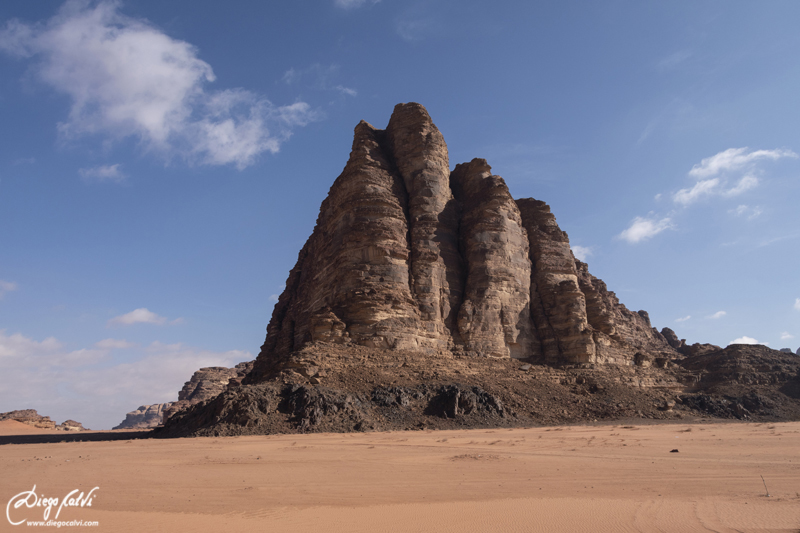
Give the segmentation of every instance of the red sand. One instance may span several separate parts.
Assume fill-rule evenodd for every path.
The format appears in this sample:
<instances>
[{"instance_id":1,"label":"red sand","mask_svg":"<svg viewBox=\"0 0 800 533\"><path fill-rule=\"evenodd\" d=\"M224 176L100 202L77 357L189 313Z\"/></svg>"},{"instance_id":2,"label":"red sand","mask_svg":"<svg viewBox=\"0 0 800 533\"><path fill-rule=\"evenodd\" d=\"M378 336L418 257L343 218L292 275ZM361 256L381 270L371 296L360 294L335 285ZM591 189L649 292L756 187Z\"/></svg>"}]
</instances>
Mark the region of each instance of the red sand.
<instances>
[{"instance_id":1,"label":"red sand","mask_svg":"<svg viewBox=\"0 0 800 533\"><path fill-rule=\"evenodd\" d=\"M0 497L5 505L11 497L36 485L38 494L61 498L75 488L87 492L98 485L91 507L64 509L59 519L98 520L96 531L383 531L610 531L796 531L800 526L800 423L754 424L718 423L682 425L562 427L553 428L350 434L331 434L0 445ZM42 520L43 508L11 510L16 519ZM766 479L771 496L767 499L760 475ZM2 516L0 525L13 529Z\"/></svg>"}]
</instances>

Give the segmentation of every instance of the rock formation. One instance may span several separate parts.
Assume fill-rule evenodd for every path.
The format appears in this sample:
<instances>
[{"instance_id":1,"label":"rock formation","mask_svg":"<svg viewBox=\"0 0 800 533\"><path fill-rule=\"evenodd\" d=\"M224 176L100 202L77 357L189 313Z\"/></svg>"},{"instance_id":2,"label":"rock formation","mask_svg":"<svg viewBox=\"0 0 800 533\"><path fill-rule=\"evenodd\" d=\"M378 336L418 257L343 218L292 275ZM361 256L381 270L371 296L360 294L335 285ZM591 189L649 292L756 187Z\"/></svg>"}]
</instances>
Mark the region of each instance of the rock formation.
<instances>
[{"instance_id":1,"label":"rock formation","mask_svg":"<svg viewBox=\"0 0 800 533\"><path fill-rule=\"evenodd\" d=\"M178 395L178 401L167 404L157 404L153 406L141 406L138 411L151 407L164 406L156 410L161 412L163 418L159 418L157 423L150 426L137 426L141 427L154 427L183 409L214 397L229 387L237 386L253 366L253 362L242 362L232 368L222 367L209 367L201 368L193 374L190 380L185 383ZM113 429L117 429L123 426L124 422Z\"/></svg>"},{"instance_id":2,"label":"rock formation","mask_svg":"<svg viewBox=\"0 0 800 533\"><path fill-rule=\"evenodd\" d=\"M4 413L0 413L0 421L5 420L14 420L41 429L50 429L68 431L82 431L86 430L81 423L70 419L58 425L48 416L39 415L37 411L33 409L26 409L24 410L17 410Z\"/></svg>"},{"instance_id":3,"label":"rock formation","mask_svg":"<svg viewBox=\"0 0 800 533\"><path fill-rule=\"evenodd\" d=\"M317 341L428 353L455 352L483 356L516 358L551 364L633 363L637 353L646 352L650 358L676 356L675 349L650 323L646 312L632 313L571 252L567 234L560 230L546 203L532 199L513 200L502 178L491 173L491 167L482 158L458 165L450 173L447 145L423 106L414 103L397 105L385 131L362 121L356 128L349 161L322 204L315 229L301 251L267 328L267 337L248 382L255 383L269 372L272 364L308 343Z\"/></svg>"},{"instance_id":4,"label":"rock formation","mask_svg":"<svg viewBox=\"0 0 800 533\"><path fill-rule=\"evenodd\" d=\"M143 429L152 428L161 425L164 419L164 412L175 402L168 402L166 403L140 406L137 410L127 413L125 419L118 425L113 428L114 430L123 429Z\"/></svg>"},{"instance_id":5,"label":"rock formation","mask_svg":"<svg viewBox=\"0 0 800 533\"><path fill-rule=\"evenodd\" d=\"M800 364L795 357L763 348L721 348L707 344L688 345L669 328L657 331L646 311L630 311L571 251L567 234L560 229L547 203L529 198L514 201L505 183L482 158L458 165L451 171L445 139L420 104L398 104L384 131L362 121L356 127L350 158L322 204L316 226L300 252L267 327L267 337L251 370L240 383L227 384L226 369L202 369L188 382L156 436L229 435L319 431L349 431L516 426L633 417L671 420L695 416L769 420L800 419ZM759 357L769 359L769 368L758 366Z\"/></svg>"},{"instance_id":6,"label":"rock formation","mask_svg":"<svg viewBox=\"0 0 800 533\"><path fill-rule=\"evenodd\" d=\"M46 429L56 429L56 424L50 417L39 415L37 411L33 409L26 409L24 410L17 410L4 413L0 413L0 420L13 420L30 425L37 428Z\"/></svg>"}]
</instances>

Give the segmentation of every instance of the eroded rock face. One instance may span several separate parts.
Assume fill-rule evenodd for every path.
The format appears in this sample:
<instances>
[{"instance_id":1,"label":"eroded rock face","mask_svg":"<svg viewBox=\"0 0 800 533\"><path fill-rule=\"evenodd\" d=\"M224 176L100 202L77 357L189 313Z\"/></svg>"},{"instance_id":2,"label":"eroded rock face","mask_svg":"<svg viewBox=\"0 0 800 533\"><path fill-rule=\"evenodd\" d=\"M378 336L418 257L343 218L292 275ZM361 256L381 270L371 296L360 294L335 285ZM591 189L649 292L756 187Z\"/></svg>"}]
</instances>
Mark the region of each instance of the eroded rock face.
<instances>
[{"instance_id":1,"label":"eroded rock face","mask_svg":"<svg viewBox=\"0 0 800 533\"><path fill-rule=\"evenodd\" d=\"M350 158L322 205L316 227L300 253L268 326L266 340L246 383L258 383L293 352L314 341L434 354L446 351L481 356L521 358L551 364L633 363L637 353L647 355L647 361L679 356L668 340L651 326L647 312L630 312L571 252L567 234L560 229L547 203L532 199L513 200L502 178L492 174L489 164L480 158L450 169L446 142L423 106L411 103L397 105L385 131L361 121L356 128Z\"/></svg>"},{"instance_id":2,"label":"eroded rock face","mask_svg":"<svg viewBox=\"0 0 800 533\"><path fill-rule=\"evenodd\" d=\"M253 362L242 362L232 368L222 367L211 367L201 368L193 374L190 380L186 382L178 395L178 400L162 410L164 421L176 413L192 405L211 399L230 387L238 386L253 366Z\"/></svg>"},{"instance_id":3,"label":"eroded rock face","mask_svg":"<svg viewBox=\"0 0 800 533\"><path fill-rule=\"evenodd\" d=\"M26 409L24 410L17 410L4 413L0 413L0 420L15 420L19 422L24 423L37 428L46 429L56 429L56 423L48 416L39 415L37 411L33 409Z\"/></svg>"},{"instance_id":4,"label":"eroded rock face","mask_svg":"<svg viewBox=\"0 0 800 533\"><path fill-rule=\"evenodd\" d=\"M155 427L163 423L164 413L168 408L172 406L174 402L168 402L166 403L140 406L137 410L127 413L125 420L113 428L114 430L121 429L145 429Z\"/></svg>"}]
</instances>

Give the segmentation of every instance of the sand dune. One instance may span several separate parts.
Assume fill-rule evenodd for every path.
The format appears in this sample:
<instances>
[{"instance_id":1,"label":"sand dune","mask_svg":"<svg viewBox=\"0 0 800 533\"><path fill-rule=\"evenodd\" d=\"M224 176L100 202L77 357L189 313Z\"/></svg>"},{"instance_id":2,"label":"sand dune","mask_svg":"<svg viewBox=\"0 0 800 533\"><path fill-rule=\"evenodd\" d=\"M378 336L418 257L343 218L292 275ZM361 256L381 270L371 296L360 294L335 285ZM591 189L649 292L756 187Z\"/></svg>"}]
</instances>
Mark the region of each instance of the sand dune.
<instances>
[{"instance_id":1,"label":"sand dune","mask_svg":"<svg viewBox=\"0 0 800 533\"><path fill-rule=\"evenodd\" d=\"M98 520L101 526L92 530L125 531L191 530L196 531L761 531L796 531L800 526L800 423L756 424L699 424L684 425L560 427L527 429L301 435L5 445L0 448L2 502L36 484L38 493L59 498L76 488L86 491L98 486L92 507L64 509L59 519ZM16 517L41 520L42 508L16 510ZM767 499L760 475L766 479L771 496Z\"/></svg>"}]
</instances>

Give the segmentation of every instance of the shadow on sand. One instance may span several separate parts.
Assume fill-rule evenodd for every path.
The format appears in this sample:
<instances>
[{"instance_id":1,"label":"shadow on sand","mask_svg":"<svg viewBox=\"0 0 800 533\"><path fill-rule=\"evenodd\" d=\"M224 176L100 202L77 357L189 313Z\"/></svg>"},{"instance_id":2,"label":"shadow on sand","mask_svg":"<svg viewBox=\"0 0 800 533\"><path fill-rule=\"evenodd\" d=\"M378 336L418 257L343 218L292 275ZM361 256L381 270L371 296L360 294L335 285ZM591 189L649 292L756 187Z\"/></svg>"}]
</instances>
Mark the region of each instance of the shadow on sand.
<instances>
[{"instance_id":1,"label":"shadow on sand","mask_svg":"<svg viewBox=\"0 0 800 533\"><path fill-rule=\"evenodd\" d=\"M54 434L34 434L12 435L4 435L0 436L0 445L11 444L35 444L50 443L104 441L146 439L151 437L151 431L113 431L81 432Z\"/></svg>"}]
</instances>

